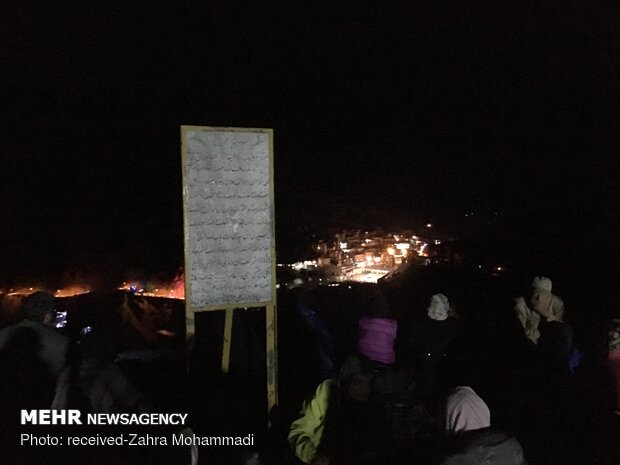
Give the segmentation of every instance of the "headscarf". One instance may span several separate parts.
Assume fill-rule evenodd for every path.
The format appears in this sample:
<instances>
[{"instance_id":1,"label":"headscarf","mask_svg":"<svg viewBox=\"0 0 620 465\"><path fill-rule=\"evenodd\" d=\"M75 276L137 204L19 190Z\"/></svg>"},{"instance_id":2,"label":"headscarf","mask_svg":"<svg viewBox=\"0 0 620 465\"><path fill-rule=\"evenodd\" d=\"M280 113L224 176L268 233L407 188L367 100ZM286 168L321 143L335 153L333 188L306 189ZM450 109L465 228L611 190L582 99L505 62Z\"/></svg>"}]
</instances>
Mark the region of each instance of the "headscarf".
<instances>
[{"instance_id":1,"label":"headscarf","mask_svg":"<svg viewBox=\"0 0 620 465\"><path fill-rule=\"evenodd\" d=\"M548 321L563 321L564 305L561 299L552 293L552 282L549 278L542 276L534 278L532 285L535 300L532 307Z\"/></svg>"},{"instance_id":2,"label":"headscarf","mask_svg":"<svg viewBox=\"0 0 620 465\"><path fill-rule=\"evenodd\" d=\"M461 386L456 388L448 398L446 404L446 420L445 427L447 431L454 432L462 432L490 427L490 410L486 404L475 392L471 387L465 386Z\"/></svg>"},{"instance_id":3,"label":"headscarf","mask_svg":"<svg viewBox=\"0 0 620 465\"><path fill-rule=\"evenodd\" d=\"M447 319L450 306L448 299L444 294L439 293L432 296L430 304L427 310L427 314L429 318L435 320L442 321Z\"/></svg>"},{"instance_id":4,"label":"headscarf","mask_svg":"<svg viewBox=\"0 0 620 465\"><path fill-rule=\"evenodd\" d=\"M397 321L393 319L383 318L376 318L362 317L359 321L358 327L359 329L358 352L372 360L384 364L389 365L394 363L396 359L394 347L394 343L397 333Z\"/></svg>"},{"instance_id":5,"label":"headscarf","mask_svg":"<svg viewBox=\"0 0 620 465\"><path fill-rule=\"evenodd\" d=\"M552 290L552 282L549 278L542 276L538 276L533 279L532 287L537 291L544 291L551 292Z\"/></svg>"}]
</instances>

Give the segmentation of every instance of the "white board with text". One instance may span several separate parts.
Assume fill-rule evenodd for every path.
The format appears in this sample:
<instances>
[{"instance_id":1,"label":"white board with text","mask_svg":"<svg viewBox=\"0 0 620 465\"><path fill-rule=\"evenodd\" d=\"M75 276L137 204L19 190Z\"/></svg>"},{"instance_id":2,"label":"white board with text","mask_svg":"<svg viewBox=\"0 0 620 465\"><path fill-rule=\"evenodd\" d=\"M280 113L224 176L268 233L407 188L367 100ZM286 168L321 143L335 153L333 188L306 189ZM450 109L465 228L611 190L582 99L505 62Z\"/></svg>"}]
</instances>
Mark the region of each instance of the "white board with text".
<instances>
[{"instance_id":1,"label":"white board with text","mask_svg":"<svg viewBox=\"0 0 620 465\"><path fill-rule=\"evenodd\" d=\"M194 310L249 306L254 304L269 305L275 300L275 269L273 201L273 164L272 130L266 129L213 128L208 127L182 126L183 184L185 235L185 271L187 304Z\"/></svg>"}]
</instances>

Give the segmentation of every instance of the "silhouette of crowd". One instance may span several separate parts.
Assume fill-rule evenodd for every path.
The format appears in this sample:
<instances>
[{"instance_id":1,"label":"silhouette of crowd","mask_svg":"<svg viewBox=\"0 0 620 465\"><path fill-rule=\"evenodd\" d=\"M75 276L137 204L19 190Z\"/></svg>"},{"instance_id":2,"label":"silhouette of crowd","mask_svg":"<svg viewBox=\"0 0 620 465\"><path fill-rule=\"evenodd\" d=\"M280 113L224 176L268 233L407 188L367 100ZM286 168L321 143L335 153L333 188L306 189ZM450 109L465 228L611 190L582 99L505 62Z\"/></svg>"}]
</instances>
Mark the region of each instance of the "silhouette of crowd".
<instances>
[{"instance_id":1,"label":"silhouette of crowd","mask_svg":"<svg viewBox=\"0 0 620 465\"><path fill-rule=\"evenodd\" d=\"M170 394L155 382L135 383L146 360L167 353L165 349L127 351L119 342L119 331L105 325L85 329L71 339L54 326L57 299L47 292L36 292L22 299L22 321L0 330L0 392L1 456L11 464L183 464L292 465L302 463L321 465L414 465L529 465L620 463L620 319L607 319L589 344L571 322L571 308L556 294L551 278L539 276L526 283L527 291L510 294L482 280L477 285L416 281L416 286L389 285L330 288L326 286L285 290L279 296L280 404L269 413L269 429L258 437L256 446L230 452L192 448L161 449L95 448L78 451L65 448L18 447L19 436L27 431L42 435L53 429L19 424L21 409L77 409L84 413L158 412L153 398ZM219 368L196 364L196 356L217 339L213 314L190 359L188 404L180 406L177 395L169 407L177 411L191 410L192 422L199 431L248 431L261 422L263 373L261 326L265 324L258 313L245 312L235 322L230 375L214 374ZM136 317L126 296L116 309L123 322ZM113 434L124 431L121 427L92 430L85 426L77 434ZM70 425L53 430L77 433ZM148 346L157 338L156 332L149 332ZM174 362L185 373L184 360ZM169 432L192 435L190 429Z\"/></svg>"}]
</instances>

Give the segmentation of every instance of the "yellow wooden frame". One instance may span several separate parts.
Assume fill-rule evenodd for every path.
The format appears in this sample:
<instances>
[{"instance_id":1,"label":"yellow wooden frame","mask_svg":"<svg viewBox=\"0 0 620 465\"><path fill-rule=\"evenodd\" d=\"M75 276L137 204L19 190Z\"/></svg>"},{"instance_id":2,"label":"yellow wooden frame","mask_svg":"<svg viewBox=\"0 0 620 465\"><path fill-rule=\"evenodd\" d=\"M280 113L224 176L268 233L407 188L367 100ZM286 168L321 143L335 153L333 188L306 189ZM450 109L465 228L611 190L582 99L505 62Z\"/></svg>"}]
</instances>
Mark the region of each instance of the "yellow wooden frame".
<instances>
[{"instance_id":1,"label":"yellow wooden frame","mask_svg":"<svg viewBox=\"0 0 620 465\"><path fill-rule=\"evenodd\" d=\"M232 340L232 332L234 309L264 307L266 308L266 347L268 407L270 409L278 403L277 380L277 337L276 288L275 231L273 147L273 130L261 128L242 128L181 125L181 134L182 175L183 193L184 235L184 251L185 263L189 263L189 216L188 209L189 199L187 181L187 156L186 135L187 131L219 131L268 134L269 151L270 191L270 206L272 222L271 245L272 300L267 302L247 302L210 306L192 307L190 296L190 275L191 271L186 265L185 270L185 295L186 339L189 343L195 333L195 312L225 310L225 320L222 353L222 371L228 374L230 363L230 351Z\"/></svg>"}]
</instances>

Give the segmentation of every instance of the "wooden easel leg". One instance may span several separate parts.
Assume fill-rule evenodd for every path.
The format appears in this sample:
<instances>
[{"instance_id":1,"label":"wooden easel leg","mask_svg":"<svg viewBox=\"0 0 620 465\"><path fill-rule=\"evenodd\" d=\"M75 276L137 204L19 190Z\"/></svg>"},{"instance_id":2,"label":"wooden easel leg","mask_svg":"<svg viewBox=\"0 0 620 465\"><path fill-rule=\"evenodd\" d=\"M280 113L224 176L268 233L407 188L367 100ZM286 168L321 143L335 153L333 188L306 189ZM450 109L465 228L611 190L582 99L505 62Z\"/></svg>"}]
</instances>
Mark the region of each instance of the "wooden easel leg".
<instances>
[{"instance_id":1,"label":"wooden easel leg","mask_svg":"<svg viewBox=\"0 0 620 465\"><path fill-rule=\"evenodd\" d=\"M266 348L267 376L268 409L271 410L273 406L278 405L278 369L277 346L277 321L276 306L266 306L266 338L267 344Z\"/></svg>"},{"instance_id":2,"label":"wooden easel leg","mask_svg":"<svg viewBox=\"0 0 620 465\"><path fill-rule=\"evenodd\" d=\"M230 308L225 310L225 319L224 332L222 352L222 372L227 374L229 372L232 332L234 309Z\"/></svg>"},{"instance_id":3,"label":"wooden easel leg","mask_svg":"<svg viewBox=\"0 0 620 465\"><path fill-rule=\"evenodd\" d=\"M186 305L185 312L185 327L186 331L185 342L186 366L186 371L189 372L190 366L190 353L192 352L195 340L195 315L193 311Z\"/></svg>"}]
</instances>

